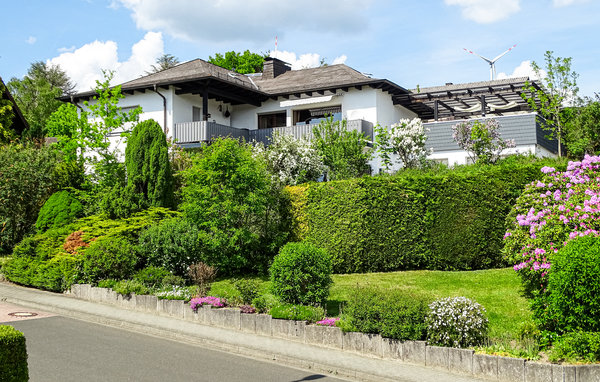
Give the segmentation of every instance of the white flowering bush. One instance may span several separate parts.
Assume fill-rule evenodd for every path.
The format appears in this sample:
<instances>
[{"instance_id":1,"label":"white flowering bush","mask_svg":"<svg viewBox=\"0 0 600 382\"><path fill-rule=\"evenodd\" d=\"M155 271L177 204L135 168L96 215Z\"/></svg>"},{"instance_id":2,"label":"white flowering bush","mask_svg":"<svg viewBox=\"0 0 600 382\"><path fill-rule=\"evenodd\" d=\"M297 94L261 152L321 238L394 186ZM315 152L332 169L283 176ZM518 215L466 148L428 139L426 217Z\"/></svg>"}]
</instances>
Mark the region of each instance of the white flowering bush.
<instances>
[{"instance_id":1,"label":"white flowering bush","mask_svg":"<svg viewBox=\"0 0 600 382\"><path fill-rule=\"evenodd\" d=\"M427 320L427 330L428 342L430 345L454 347L461 348L480 345L486 337L488 329L488 320L485 314L485 308L479 304L465 297L454 297L441 299L434 302L429 305L430 311Z\"/></svg>"},{"instance_id":2,"label":"white flowering bush","mask_svg":"<svg viewBox=\"0 0 600 382\"><path fill-rule=\"evenodd\" d=\"M426 132L430 130L425 128L420 118L415 118L411 120L402 118L399 122L388 127L375 126L377 149L388 172L393 163L391 156L393 154L397 155L398 161L402 163L405 168L414 168L421 167L425 161L427 156L432 154L433 150L426 148L427 135Z\"/></svg>"},{"instance_id":3,"label":"white flowering bush","mask_svg":"<svg viewBox=\"0 0 600 382\"><path fill-rule=\"evenodd\" d=\"M476 120L460 122L452 126L453 138L461 148L465 150L473 161L488 164L495 163L499 158L503 150L516 147L515 140L503 140L500 135L499 131L500 125L498 121L494 119L488 119L483 122Z\"/></svg>"},{"instance_id":4,"label":"white flowering bush","mask_svg":"<svg viewBox=\"0 0 600 382\"><path fill-rule=\"evenodd\" d=\"M183 300L188 301L192 298L192 294L189 288L181 286L173 286L167 287L162 289L155 293L155 295L158 299L177 300Z\"/></svg>"},{"instance_id":5,"label":"white flowering bush","mask_svg":"<svg viewBox=\"0 0 600 382\"><path fill-rule=\"evenodd\" d=\"M265 147L261 144L257 144L254 148L255 155L264 159L268 170L272 176L274 181L284 185L294 185L316 180L324 173L325 167L321 158L315 149L311 147L310 143L303 139L298 139L289 134L283 134L275 133L272 138L269 146Z\"/></svg>"}]
</instances>

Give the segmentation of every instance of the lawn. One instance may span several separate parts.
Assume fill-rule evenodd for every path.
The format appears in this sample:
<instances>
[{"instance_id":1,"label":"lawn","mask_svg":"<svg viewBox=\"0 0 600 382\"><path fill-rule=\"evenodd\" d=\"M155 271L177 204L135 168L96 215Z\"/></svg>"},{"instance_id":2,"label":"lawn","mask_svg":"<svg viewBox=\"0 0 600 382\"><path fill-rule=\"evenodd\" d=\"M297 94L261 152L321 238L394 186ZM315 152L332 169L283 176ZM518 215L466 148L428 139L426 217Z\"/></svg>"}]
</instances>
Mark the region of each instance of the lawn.
<instances>
[{"instance_id":1,"label":"lawn","mask_svg":"<svg viewBox=\"0 0 600 382\"><path fill-rule=\"evenodd\" d=\"M351 274L334 275L327 308L329 315L337 315L340 307L352 294L357 285L364 286L371 286L384 289L399 288L411 289L417 292L428 293L435 298L458 296L464 296L475 300L485 307L490 321L490 338L516 338L520 324L531 320L531 314L528 308L528 301L522 296L520 279L511 268L489 270L456 272L438 271L416 271L381 273ZM225 297L235 296L237 293L232 284L232 279L225 279L214 283L210 294ZM266 292L269 288L269 281L265 278L257 278L261 283L261 289Z\"/></svg>"}]
</instances>

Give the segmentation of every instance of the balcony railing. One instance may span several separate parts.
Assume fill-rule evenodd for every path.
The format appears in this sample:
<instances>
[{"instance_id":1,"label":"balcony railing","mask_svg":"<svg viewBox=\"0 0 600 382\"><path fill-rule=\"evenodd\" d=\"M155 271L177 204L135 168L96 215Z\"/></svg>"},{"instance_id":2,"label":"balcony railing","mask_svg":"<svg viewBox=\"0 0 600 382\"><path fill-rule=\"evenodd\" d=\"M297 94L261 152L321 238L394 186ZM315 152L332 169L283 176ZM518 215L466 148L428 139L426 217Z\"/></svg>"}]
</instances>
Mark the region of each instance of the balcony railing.
<instances>
[{"instance_id":1,"label":"balcony railing","mask_svg":"<svg viewBox=\"0 0 600 382\"><path fill-rule=\"evenodd\" d=\"M290 134L297 138L304 138L310 140L313 138L312 129L318 124L297 125L284 127L261 129L255 130L241 129L212 122L204 121L198 121L196 122L187 122L175 124L174 133L173 135L176 142L183 145L210 141L218 137L224 137L229 136L237 139L242 138L246 141L256 141L268 145L274 133L279 132L285 134ZM372 142L373 136L373 124L364 120L349 120L346 126L348 131L356 131L364 133L368 140Z\"/></svg>"}]
</instances>

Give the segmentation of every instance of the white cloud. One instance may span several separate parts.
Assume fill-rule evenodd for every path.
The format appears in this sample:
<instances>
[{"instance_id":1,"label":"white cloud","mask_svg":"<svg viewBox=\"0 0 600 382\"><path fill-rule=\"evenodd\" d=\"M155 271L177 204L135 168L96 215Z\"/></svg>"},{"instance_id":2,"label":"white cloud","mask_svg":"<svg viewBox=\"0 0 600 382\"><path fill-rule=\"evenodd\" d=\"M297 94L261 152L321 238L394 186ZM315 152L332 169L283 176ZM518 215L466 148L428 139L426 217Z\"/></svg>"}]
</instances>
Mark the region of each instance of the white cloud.
<instances>
[{"instance_id":1,"label":"white cloud","mask_svg":"<svg viewBox=\"0 0 600 382\"><path fill-rule=\"evenodd\" d=\"M276 35L283 36L287 31L294 30L317 32L336 32L346 34L356 33L367 27L368 22L363 13L373 0L311 0L297 1L265 0L256 1L240 0L115 0L132 12L132 17L138 28L151 31L159 30L177 38L198 42L209 41L213 42L252 41L262 42L273 39Z\"/></svg>"},{"instance_id":2,"label":"white cloud","mask_svg":"<svg viewBox=\"0 0 600 382\"><path fill-rule=\"evenodd\" d=\"M148 32L143 39L133 45L130 57L125 61L119 63L118 54L118 47L116 42L112 41L101 42L96 40L70 52L66 52L47 61L52 64L59 65L77 85L77 90L86 91L95 87L95 80L102 80L102 70L112 70L116 72L113 81L113 85L137 78L145 73L164 51L162 33Z\"/></svg>"},{"instance_id":3,"label":"white cloud","mask_svg":"<svg viewBox=\"0 0 600 382\"><path fill-rule=\"evenodd\" d=\"M569 6L575 4L587 3L590 0L553 0L553 6L556 7L560 7Z\"/></svg>"},{"instance_id":4,"label":"white cloud","mask_svg":"<svg viewBox=\"0 0 600 382\"><path fill-rule=\"evenodd\" d=\"M63 53L68 52L72 52L77 48L74 46L70 46L72 47L62 47L58 49L58 52Z\"/></svg>"},{"instance_id":5,"label":"white cloud","mask_svg":"<svg viewBox=\"0 0 600 382\"><path fill-rule=\"evenodd\" d=\"M316 53L308 53L302 54L298 57L295 52L283 51L272 51L270 54L271 57L277 58L287 63L291 64L292 70L296 70L316 67L320 66L321 62L321 56ZM333 64L341 64L345 62L347 58L346 54L341 56L336 57L332 63Z\"/></svg>"},{"instance_id":6,"label":"white cloud","mask_svg":"<svg viewBox=\"0 0 600 382\"><path fill-rule=\"evenodd\" d=\"M447 5L462 7L462 14L464 18L469 19L482 24L492 23L504 19L520 10L520 0L444 0Z\"/></svg>"},{"instance_id":7,"label":"white cloud","mask_svg":"<svg viewBox=\"0 0 600 382\"><path fill-rule=\"evenodd\" d=\"M29 36L27 40L25 40L26 43L31 45L35 43L37 40L37 38L33 36Z\"/></svg>"},{"instance_id":8,"label":"white cloud","mask_svg":"<svg viewBox=\"0 0 600 382\"><path fill-rule=\"evenodd\" d=\"M521 64L515 68L512 74L507 74L503 72L498 73L496 78L499 79L515 78L522 77L528 77L533 80L534 79L538 79L546 77L546 72L542 69L540 69L540 76L538 76L531 65L531 61L528 60L521 62Z\"/></svg>"}]
</instances>

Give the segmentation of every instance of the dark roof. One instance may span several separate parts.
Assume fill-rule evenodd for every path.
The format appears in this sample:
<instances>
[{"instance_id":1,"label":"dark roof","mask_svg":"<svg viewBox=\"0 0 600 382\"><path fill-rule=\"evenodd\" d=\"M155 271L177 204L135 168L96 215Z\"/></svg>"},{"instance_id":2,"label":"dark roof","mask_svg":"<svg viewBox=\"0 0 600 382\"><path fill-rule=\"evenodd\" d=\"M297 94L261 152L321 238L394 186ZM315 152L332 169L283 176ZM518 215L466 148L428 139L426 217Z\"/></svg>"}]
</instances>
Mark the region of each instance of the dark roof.
<instances>
[{"instance_id":1,"label":"dark roof","mask_svg":"<svg viewBox=\"0 0 600 382\"><path fill-rule=\"evenodd\" d=\"M3 90L2 95L2 99L8 99L12 104L12 109L14 116L12 123L11 128L19 134L22 134L24 130L30 128L22 113L8 89L0 76L0 83Z\"/></svg>"},{"instance_id":2,"label":"dark roof","mask_svg":"<svg viewBox=\"0 0 600 382\"><path fill-rule=\"evenodd\" d=\"M155 73L121 84L122 92L131 94L135 91L143 91L161 87L166 88L171 85L175 86L177 94L202 94L204 87L208 89L209 97L235 104L245 103L258 105L270 97L274 98L281 95L286 96L293 96L303 98L309 96L311 92L322 92L326 91L335 92L338 88L347 91L349 87L355 87L370 86L374 88L380 88L393 94L408 94L407 90L387 80L371 78L343 64L307 69L289 71L271 79L265 79L260 75L243 75L217 66L200 59L196 59L159 72ZM93 90L76 94L72 98L67 96L60 98L66 101L71 100L88 99L96 94Z\"/></svg>"},{"instance_id":3,"label":"dark roof","mask_svg":"<svg viewBox=\"0 0 600 382\"><path fill-rule=\"evenodd\" d=\"M506 105L513 101L516 105L512 108L504 111L508 112L523 111L530 111L530 107L521 96L527 81L540 90L540 83L525 77L467 83L412 89L410 94L395 97L394 102L415 111L423 119L434 119L435 104L438 104L438 118L462 118L482 113L480 110L473 112L466 112L458 109L465 109L480 104L483 95L487 104Z\"/></svg>"}]
</instances>

